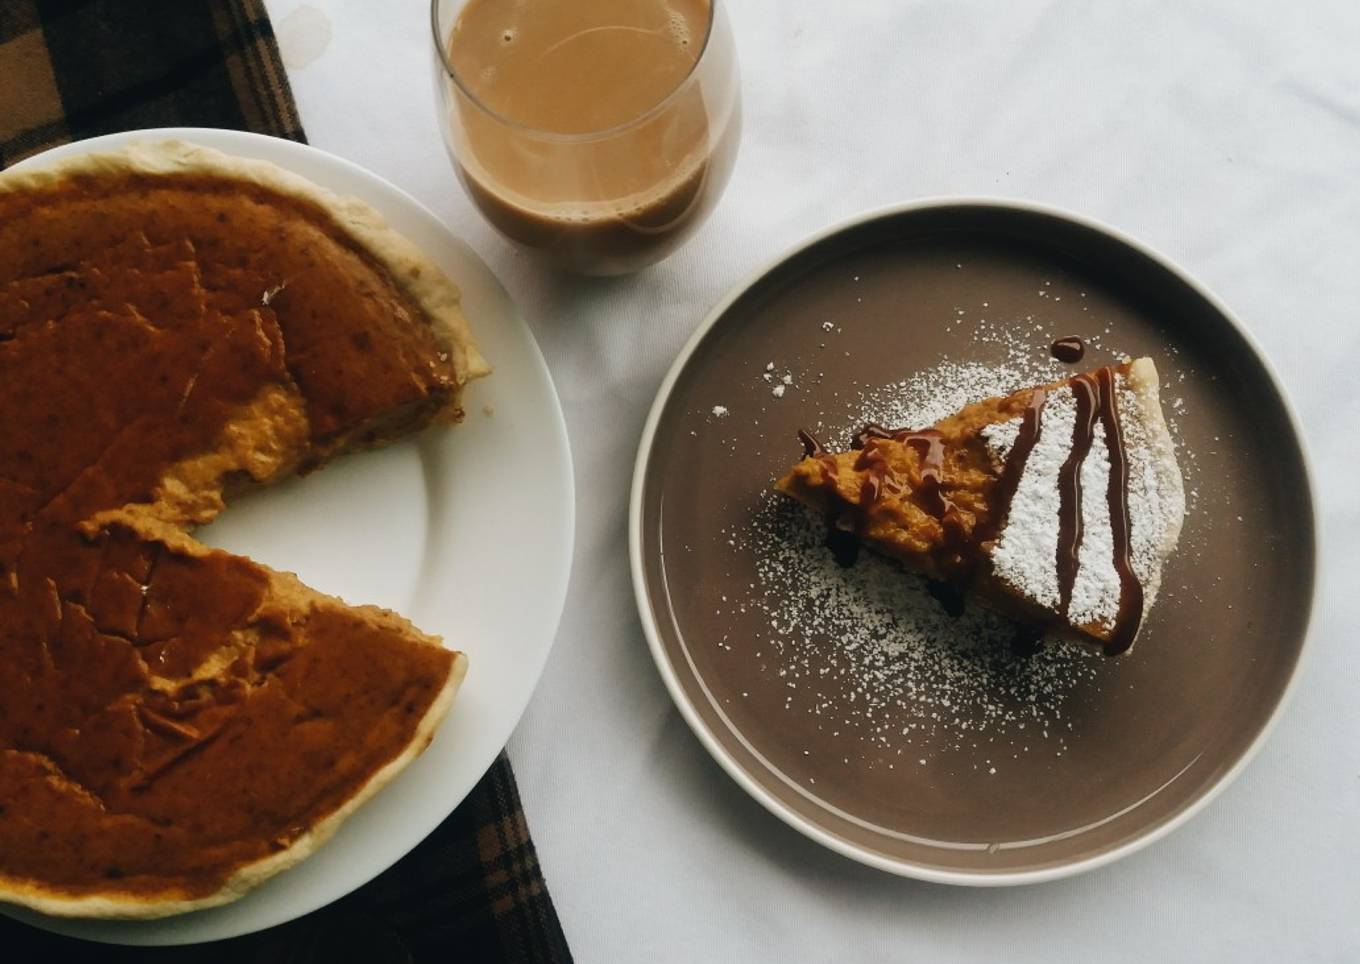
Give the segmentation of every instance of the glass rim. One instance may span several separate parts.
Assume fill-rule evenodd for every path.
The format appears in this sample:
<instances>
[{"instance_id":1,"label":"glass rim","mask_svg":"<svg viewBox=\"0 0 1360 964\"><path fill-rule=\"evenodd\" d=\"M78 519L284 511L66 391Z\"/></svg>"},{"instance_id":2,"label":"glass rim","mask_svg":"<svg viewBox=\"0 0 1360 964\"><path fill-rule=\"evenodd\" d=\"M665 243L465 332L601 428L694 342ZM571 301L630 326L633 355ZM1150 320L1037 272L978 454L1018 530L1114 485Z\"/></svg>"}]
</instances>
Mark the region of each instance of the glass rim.
<instances>
[{"instance_id":1,"label":"glass rim","mask_svg":"<svg viewBox=\"0 0 1360 964\"><path fill-rule=\"evenodd\" d=\"M541 139L565 142L580 142L603 139L621 133L645 123L661 113L689 86L706 55L714 32L719 0L709 0L709 12L703 38L696 57L684 75L667 94L638 116L617 125L592 131L567 133L547 131L512 120L484 103L464 82L451 62L445 40L440 31L439 14L442 5L451 0L431 0L431 34L439 64L445 75L471 103L498 123Z\"/></svg>"}]
</instances>

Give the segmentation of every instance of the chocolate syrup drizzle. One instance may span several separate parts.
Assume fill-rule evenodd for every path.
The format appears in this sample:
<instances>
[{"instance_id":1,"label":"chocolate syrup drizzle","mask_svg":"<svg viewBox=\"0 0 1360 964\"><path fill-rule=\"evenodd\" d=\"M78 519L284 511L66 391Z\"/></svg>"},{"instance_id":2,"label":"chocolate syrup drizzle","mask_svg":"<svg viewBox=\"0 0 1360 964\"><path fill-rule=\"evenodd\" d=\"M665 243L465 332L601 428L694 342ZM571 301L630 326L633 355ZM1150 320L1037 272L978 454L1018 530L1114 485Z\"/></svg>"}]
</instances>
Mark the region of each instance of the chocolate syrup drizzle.
<instances>
[{"instance_id":1,"label":"chocolate syrup drizzle","mask_svg":"<svg viewBox=\"0 0 1360 964\"><path fill-rule=\"evenodd\" d=\"M1047 399L1047 390L1038 387L1033 392L1022 418L1022 422L1016 438L1008 452L996 494L996 509L985 529L979 532L979 543L993 541L1004 526L1030 454L1040 437L1042 429L1042 415Z\"/></svg>"},{"instance_id":2,"label":"chocolate syrup drizzle","mask_svg":"<svg viewBox=\"0 0 1360 964\"><path fill-rule=\"evenodd\" d=\"M857 471L869 470L871 478L878 479L868 504L878 499L884 486L894 494L901 494L903 487L887 474L887 460L878 450L878 442L892 441L915 449L920 457L920 485L916 491L922 500L924 509L934 517L943 521L958 520L958 510L943 492L944 443L942 434L934 429L915 430L905 429L891 430L870 422L855 437L852 447L863 452L854 465Z\"/></svg>"},{"instance_id":3,"label":"chocolate syrup drizzle","mask_svg":"<svg viewBox=\"0 0 1360 964\"><path fill-rule=\"evenodd\" d=\"M1127 651L1136 635L1142 618L1144 596L1143 587L1133 571L1131 553L1131 529L1128 504L1128 460L1118 416L1113 367L1105 367L1094 372L1077 376L1071 383L1077 406L1071 451L1059 473L1060 513L1056 564L1059 580L1060 610L1064 618L1068 616L1083 535L1081 469L1093 443L1095 420L1099 419L1104 428L1110 467L1106 496L1114 544L1113 563L1120 580L1120 598L1110 638L1103 650L1108 657Z\"/></svg>"},{"instance_id":4,"label":"chocolate syrup drizzle","mask_svg":"<svg viewBox=\"0 0 1360 964\"><path fill-rule=\"evenodd\" d=\"M838 476L838 465L836 460L822 445L818 439L805 429L799 429L798 436L804 448L806 458L814 458L819 462L830 477L834 479Z\"/></svg>"},{"instance_id":5,"label":"chocolate syrup drizzle","mask_svg":"<svg viewBox=\"0 0 1360 964\"><path fill-rule=\"evenodd\" d=\"M1076 402L1076 415L1070 451L1059 472L1058 487L1060 502L1056 563L1059 585L1059 612L1066 616L1070 609L1071 597L1079 562L1079 552L1084 534L1082 502L1081 470L1093 443L1098 389L1096 383L1085 374L1072 380L1071 386Z\"/></svg>"}]
</instances>

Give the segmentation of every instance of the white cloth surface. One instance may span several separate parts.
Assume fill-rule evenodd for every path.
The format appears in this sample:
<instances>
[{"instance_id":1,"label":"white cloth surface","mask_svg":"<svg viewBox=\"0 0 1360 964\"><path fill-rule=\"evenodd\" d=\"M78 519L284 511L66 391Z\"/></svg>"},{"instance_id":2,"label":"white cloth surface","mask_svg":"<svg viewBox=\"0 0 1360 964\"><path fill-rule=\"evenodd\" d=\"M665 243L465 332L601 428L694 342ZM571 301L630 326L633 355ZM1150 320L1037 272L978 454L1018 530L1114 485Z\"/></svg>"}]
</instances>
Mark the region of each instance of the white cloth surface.
<instances>
[{"instance_id":1,"label":"white cloth surface","mask_svg":"<svg viewBox=\"0 0 1360 964\"><path fill-rule=\"evenodd\" d=\"M736 174L710 222L677 254L657 268L613 282L575 281L548 274L499 238L477 214L453 176L436 127L426 1L269 0L310 142L376 171L420 198L467 239L505 283L541 342L566 411L578 481L578 537L570 595L548 670L509 748L540 857L570 944L579 961L1084 960L1354 961L1360 959L1360 592L1360 488L1352 475L1360 434L1360 6L1357 2L1013 2L742 0L729 5L744 78L745 128ZM968 193L1044 200L1104 219L1170 254L1230 303L1276 363L1303 419L1317 474L1326 592L1297 697L1255 764L1206 811L1169 838L1109 868L1055 884L1003 890L958 889L893 878L820 849L766 814L714 765L673 708L652 663L635 610L625 548L628 487L642 423L661 379L692 330L727 289L815 228L872 206L929 195Z\"/></svg>"}]
</instances>

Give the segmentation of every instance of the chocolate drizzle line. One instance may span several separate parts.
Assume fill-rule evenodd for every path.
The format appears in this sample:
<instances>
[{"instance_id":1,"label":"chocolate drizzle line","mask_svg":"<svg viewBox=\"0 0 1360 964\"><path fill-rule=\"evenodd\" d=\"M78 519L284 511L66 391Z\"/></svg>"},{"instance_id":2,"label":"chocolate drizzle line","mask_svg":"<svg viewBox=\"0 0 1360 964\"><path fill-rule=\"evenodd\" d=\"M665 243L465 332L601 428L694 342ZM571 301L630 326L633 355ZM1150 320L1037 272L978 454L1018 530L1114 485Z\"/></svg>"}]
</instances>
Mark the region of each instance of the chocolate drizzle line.
<instances>
[{"instance_id":1,"label":"chocolate drizzle line","mask_svg":"<svg viewBox=\"0 0 1360 964\"><path fill-rule=\"evenodd\" d=\"M904 486L892 475L887 457L880 449L880 443L885 436L875 436L861 440L862 432L852 444L853 449L862 450L853 467L857 471L865 472L866 476L859 495L859 505L866 509L878 501L881 497L884 491L894 494L901 494Z\"/></svg>"},{"instance_id":2,"label":"chocolate drizzle line","mask_svg":"<svg viewBox=\"0 0 1360 964\"><path fill-rule=\"evenodd\" d=\"M1132 567L1131 524L1128 501L1128 463L1126 447L1119 421L1113 369L1106 367L1095 373L1104 393L1100 413L1105 430L1110 462L1107 496L1114 547L1114 564L1120 579L1120 598L1111 638L1104 649L1107 656L1119 655L1130 647L1139 630L1144 608L1144 590Z\"/></svg>"},{"instance_id":3,"label":"chocolate drizzle line","mask_svg":"<svg viewBox=\"0 0 1360 964\"><path fill-rule=\"evenodd\" d=\"M997 488L996 509L984 532L979 534L979 542L986 542L996 538L1004 526L1030 454L1040 437L1042 428L1042 415L1047 399L1047 391L1038 387L1032 394L1023 416L1021 425L1014 442L1008 452L1000 481Z\"/></svg>"},{"instance_id":4,"label":"chocolate drizzle line","mask_svg":"<svg viewBox=\"0 0 1360 964\"><path fill-rule=\"evenodd\" d=\"M854 464L854 470L866 472L859 494L859 505L865 509L877 502L881 495L889 469L886 457L878 450L877 445L866 446Z\"/></svg>"},{"instance_id":5,"label":"chocolate drizzle line","mask_svg":"<svg viewBox=\"0 0 1360 964\"><path fill-rule=\"evenodd\" d=\"M944 455L944 446L941 434L933 430L926 430L905 436L904 443L917 450L921 460L921 494L926 510L937 518L944 519L951 513L957 514L956 506L942 493L942 475Z\"/></svg>"},{"instance_id":6,"label":"chocolate drizzle line","mask_svg":"<svg viewBox=\"0 0 1360 964\"><path fill-rule=\"evenodd\" d=\"M927 512L941 521L957 516L957 509L943 492L943 472L945 448L942 434L935 429L912 430L906 429L890 430L870 422L856 436L851 446L864 452L854 465L857 471L868 470L875 483L872 501L876 501L884 487L896 494L903 490L887 474L887 461L876 449L879 441L892 441L915 449L921 460L920 474L921 483L917 490Z\"/></svg>"},{"instance_id":7,"label":"chocolate drizzle line","mask_svg":"<svg viewBox=\"0 0 1360 964\"><path fill-rule=\"evenodd\" d=\"M817 438L805 429L799 429L798 437L804 448L806 458L813 458L820 464L829 478L834 479L838 477L838 465L836 459L823 446Z\"/></svg>"},{"instance_id":8,"label":"chocolate drizzle line","mask_svg":"<svg viewBox=\"0 0 1360 964\"><path fill-rule=\"evenodd\" d=\"M1059 474L1059 535L1056 560L1060 594L1060 611L1064 618L1068 616L1083 535L1080 471L1093 442L1095 421L1098 417L1105 431L1110 470L1106 495L1114 545L1113 562L1120 581L1120 597L1113 628L1104 651L1108 657L1127 651L1136 635L1142 618L1144 595L1142 586L1132 568L1130 523L1127 494L1128 474L1127 452L1119 423L1113 369L1106 366L1093 373L1077 376L1071 383L1077 406L1071 451Z\"/></svg>"},{"instance_id":9,"label":"chocolate drizzle line","mask_svg":"<svg viewBox=\"0 0 1360 964\"><path fill-rule=\"evenodd\" d=\"M1060 504L1056 561L1060 598L1059 611L1065 617L1069 611L1072 592L1078 568L1079 552L1084 533L1082 505L1081 469L1090 450L1094 435L1094 423L1099 385L1090 375L1084 374L1072 379L1071 384L1077 408L1070 451L1060 470L1058 481Z\"/></svg>"}]
</instances>

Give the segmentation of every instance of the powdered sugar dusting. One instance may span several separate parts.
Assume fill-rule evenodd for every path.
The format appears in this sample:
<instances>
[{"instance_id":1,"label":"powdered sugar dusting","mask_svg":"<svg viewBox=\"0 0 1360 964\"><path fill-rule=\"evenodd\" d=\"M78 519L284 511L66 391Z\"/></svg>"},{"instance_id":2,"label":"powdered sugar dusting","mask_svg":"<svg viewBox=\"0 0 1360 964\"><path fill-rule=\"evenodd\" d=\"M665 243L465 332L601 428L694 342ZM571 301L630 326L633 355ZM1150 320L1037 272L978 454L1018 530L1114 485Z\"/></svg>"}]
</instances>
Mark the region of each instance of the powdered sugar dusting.
<instances>
[{"instance_id":1,"label":"powdered sugar dusting","mask_svg":"<svg viewBox=\"0 0 1360 964\"><path fill-rule=\"evenodd\" d=\"M1022 358L1011 363L996 365L985 365L981 363L947 361L907 379L865 392L857 398L846 402L847 435L868 420L889 426L915 429L924 428L951 414L968 403L989 397L1007 395L1027 385L1059 378L1047 365L1026 365Z\"/></svg>"},{"instance_id":2,"label":"powdered sugar dusting","mask_svg":"<svg viewBox=\"0 0 1360 964\"><path fill-rule=\"evenodd\" d=\"M1082 504L1082 538L1078 552L1078 567L1074 577L1068 617L1076 625L1098 624L1112 627L1117 617L1121 592L1121 580L1114 561L1114 535L1107 494L1111 468L1105 428L1102 422L1096 421L1091 447L1081 468ZM1143 523L1138 519L1138 507L1129 501L1134 528Z\"/></svg>"},{"instance_id":3,"label":"powdered sugar dusting","mask_svg":"<svg viewBox=\"0 0 1360 964\"><path fill-rule=\"evenodd\" d=\"M1059 515L1058 475L1069 454L1076 417L1076 403L1071 389L1063 388L1050 393L1042 411L1039 436L1027 460L1012 501L1006 524L999 537L992 558L995 576L1016 591L1042 605L1056 610L1060 604L1058 575L1056 565L1058 534L1056 522Z\"/></svg>"},{"instance_id":4,"label":"powdered sugar dusting","mask_svg":"<svg viewBox=\"0 0 1360 964\"><path fill-rule=\"evenodd\" d=\"M823 524L791 501L768 498L757 511L751 528L734 540L741 550L755 553L758 584L745 604L768 618L770 647L778 675L791 689L785 708L815 714L829 732L855 732L868 746L890 756L908 753L972 750L979 742L1061 753L1069 730L1064 711L1072 690L1095 679L1099 659L1074 646L1057 643L1028 658L1013 655L1014 624L983 607L968 605L961 616L951 616L931 594L926 582L884 559L865 553L851 570L839 567L823 545Z\"/></svg>"}]
</instances>

